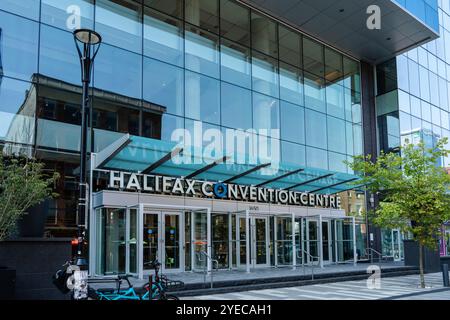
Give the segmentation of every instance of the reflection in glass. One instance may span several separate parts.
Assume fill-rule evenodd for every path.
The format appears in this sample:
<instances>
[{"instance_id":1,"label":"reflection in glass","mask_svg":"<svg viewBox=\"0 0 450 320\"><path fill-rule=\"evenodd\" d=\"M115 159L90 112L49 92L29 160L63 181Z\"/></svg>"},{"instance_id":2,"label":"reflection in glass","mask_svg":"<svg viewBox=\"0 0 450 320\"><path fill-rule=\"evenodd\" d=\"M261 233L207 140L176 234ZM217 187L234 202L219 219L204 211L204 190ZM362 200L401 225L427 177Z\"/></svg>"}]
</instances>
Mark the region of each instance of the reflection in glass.
<instances>
[{"instance_id":1,"label":"reflection in glass","mask_svg":"<svg viewBox=\"0 0 450 320\"><path fill-rule=\"evenodd\" d=\"M118 48L103 44L96 58L94 70L95 87L126 96L140 99L142 92L142 56Z\"/></svg>"},{"instance_id":2,"label":"reflection in glass","mask_svg":"<svg viewBox=\"0 0 450 320\"><path fill-rule=\"evenodd\" d=\"M277 246L277 259L278 265L288 265L292 264L292 218L278 217L276 218Z\"/></svg>"},{"instance_id":3,"label":"reflection in glass","mask_svg":"<svg viewBox=\"0 0 450 320\"><path fill-rule=\"evenodd\" d=\"M339 152L344 154L346 153L345 136L345 121L343 120L328 116L327 119L328 143L328 149L332 151Z\"/></svg>"},{"instance_id":4,"label":"reflection in glass","mask_svg":"<svg viewBox=\"0 0 450 320\"><path fill-rule=\"evenodd\" d=\"M253 51L252 68L253 90L278 98L279 96L278 64L277 60L272 58Z\"/></svg>"},{"instance_id":5,"label":"reflection in glass","mask_svg":"<svg viewBox=\"0 0 450 320\"><path fill-rule=\"evenodd\" d=\"M255 93L253 95L253 124L256 129L264 129L268 130L275 129L279 129L279 104L277 99L259 94ZM270 134L270 132L267 133Z\"/></svg>"},{"instance_id":6,"label":"reflection in glass","mask_svg":"<svg viewBox=\"0 0 450 320\"><path fill-rule=\"evenodd\" d=\"M221 124L226 127L246 130L252 128L252 94L249 90L223 82L221 86ZM235 116L239 113L239 117Z\"/></svg>"},{"instance_id":7,"label":"reflection in glass","mask_svg":"<svg viewBox=\"0 0 450 320\"><path fill-rule=\"evenodd\" d=\"M250 49L235 43L222 39L221 46L221 79L224 81L247 88L251 89L251 76Z\"/></svg>"},{"instance_id":8,"label":"reflection in glass","mask_svg":"<svg viewBox=\"0 0 450 320\"><path fill-rule=\"evenodd\" d=\"M326 81L331 82L336 82L342 79L343 73L343 67L342 54L341 54L330 48L325 47L325 77Z\"/></svg>"},{"instance_id":9,"label":"reflection in glass","mask_svg":"<svg viewBox=\"0 0 450 320\"><path fill-rule=\"evenodd\" d=\"M185 34L185 64L187 68L193 71L214 77L219 79L219 40L217 36L192 26L186 25Z\"/></svg>"},{"instance_id":10,"label":"reflection in glass","mask_svg":"<svg viewBox=\"0 0 450 320\"><path fill-rule=\"evenodd\" d=\"M129 50L133 51L140 54L142 50L142 9L139 0L97 0L95 17L96 21L96 31L102 35L104 42Z\"/></svg>"},{"instance_id":11,"label":"reflection in glass","mask_svg":"<svg viewBox=\"0 0 450 320\"><path fill-rule=\"evenodd\" d=\"M166 62L180 66L183 66L184 62L183 49L184 44L183 33L183 25L181 21L157 12L146 8L144 18L144 55Z\"/></svg>"},{"instance_id":12,"label":"reflection in glass","mask_svg":"<svg viewBox=\"0 0 450 320\"><path fill-rule=\"evenodd\" d=\"M180 268L180 238L181 234L180 225L180 216L177 214L164 214L164 224L165 228L164 233L164 238L165 248L164 246L165 254L165 261L164 263L165 269L176 269Z\"/></svg>"},{"instance_id":13,"label":"reflection in glass","mask_svg":"<svg viewBox=\"0 0 450 320\"><path fill-rule=\"evenodd\" d=\"M144 214L143 227L143 270L151 270L152 268L148 263L153 261L158 258L158 245L160 237L158 227L158 214Z\"/></svg>"},{"instance_id":14,"label":"reflection in glass","mask_svg":"<svg viewBox=\"0 0 450 320\"><path fill-rule=\"evenodd\" d=\"M104 240L99 242L99 257L101 261L100 273L105 275L110 274L118 274L125 273L126 265L126 216L125 209L107 209L105 208L101 210L99 223L100 239Z\"/></svg>"},{"instance_id":15,"label":"reflection in glass","mask_svg":"<svg viewBox=\"0 0 450 320\"><path fill-rule=\"evenodd\" d=\"M281 111L281 124L282 122L281 131L281 139L302 144L306 143L305 142L305 112L303 107L285 102L281 101L280 107Z\"/></svg>"},{"instance_id":16,"label":"reflection in glass","mask_svg":"<svg viewBox=\"0 0 450 320\"><path fill-rule=\"evenodd\" d=\"M310 147L306 147L306 156L307 154L306 164L308 167L321 169L328 170L328 156L327 151L320 149Z\"/></svg>"},{"instance_id":17,"label":"reflection in glass","mask_svg":"<svg viewBox=\"0 0 450 320\"><path fill-rule=\"evenodd\" d=\"M4 141L31 145L34 142L35 120L36 88L33 84L7 78L4 78L0 83L0 141ZM3 152L10 151L8 146L5 146Z\"/></svg>"},{"instance_id":18,"label":"reflection in glass","mask_svg":"<svg viewBox=\"0 0 450 320\"><path fill-rule=\"evenodd\" d=\"M218 268L229 268L229 231L228 214L218 214L212 216L212 220L213 252L213 259L216 259L218 262Z\"/></svg>"},{"instance_id":19,"label":"reflection in glass","mask_svg":"<svg viewBox=\"0 0 450 320\"><path fill-rule=\"evenodd\" d=\"M305 107L326 113L325 93L326 93L324 81L323 79L319 77L309 73L304 72L304 81L305 103Z\"/></svg>"},{"instance_id":20,"label":"reflection in glass","mask_svg":"<svg viewBox=\"0 0 450 320\"><path fill-rule=\"evenodd\" d=\"M281 159L283 163L298 166L304 166L306 165L305 152L305 146L294 143L283 141L281 143L282 152Z\"/></svg>"},{"instance_id":21,"label":"reflection in glass","mask_svg":"<svg viewBox=\"0 0 450 320\"><path fill-rule=\"evenodd\" d=\"M185 82L186 88L185 93L186 97L185 101L186 105L186 117L211 123L220 124L220 83L218 80L195 73L186 71L185 76Z\"/></svg>"},{"instance_id":22,"label":"reflection in glass","mask_svg":"<svg viewBox=\"0 0 450 320\"><path fill-rule=\"evenodd\" d=\"M280 98L282 99L298 105L303 105L304 103L303 80L303 76L301 70L284 63L280 61Z\"/></svg>"},{"instance_id":23,"label":"reflection in glass","mask_svg":"<svg viewBox=\"0 0 450 320\"><path fill-rule=\"evenodd\" d=\"M344 119L345 118L345 114L344 91L344 87L336 83L327 85L326 90L327 113L333 116Z\"/></svg>"},{"instance_id":24,"label":"reflection in glass","mask_svg":"<svg viewBox=\"0 0 450 320\"><path fill-rule=\"evenodd\" d=\"M94 11L93 0L42 0L41 13L41 20L42 22L59 28L68 31L72 31L72 29L68 29L68 26L73 27L69 22L73 22L69 19L68 21L69 16L75 12L80 14L80 28L93 29Z\"/></svg>"},{"instance_id":25,"label":"reflection in glass","mask_svg":"<svg viewBox=\"0 0 450 320\"><path fill-rule=\"evenodd\" d=\"M324 114L307 109L306 110L305 124L306 130L306 143L311 146L327 149L327 141L326 134L327 130L326 121L326 117Z\"/></svg>"},{"instance_id":26,"label":"reflection in glass","mask_svg":"<svg viewBox=\"0 0 450 320\"><path fill-rule=\"evenodd\" d=\"M9 12L35 20L39 20L39 0L23 0L19 1L15 0L2 0L0 3L0 9Z\"/></svg>"},{"instance_id":27,"label":"reflection in glass","mask_svg":"<svg viewBox=\"0 0 450 320\"><path fill-rule=\"evenodd\" d=\"M177 115L184 115L184 73L183 69L152 59L144 58L144 84L143 97L145 101L164 107L166 112Z\"/></svg>"},{"instance_id":28,"label":"reflection in glass","mask_svg":"<svg viewBox=\"0 0 450 320\"><path fill-rule=\"evenodd\" d=\"M304 70L317 76L324 77L324 46L317 42L310 39L306 37L303 37L303 58Z\"/></svg>"},{"instance_id":29,"label":"reflection in glass","mask_svg":"<svg viewBox=\"0 0 450 320\"><path fill-rule=\"evenodd\" d=\"M302 44L301 35L293 30L286 27L279 25L279 55L281 60L299 68L302 66L302 47L301 49Z\"/></svg>"},{"instance_id":30,"label":"reflection in glass","mask_svg":"<svg viewBox=\"0 0 450 320\"><path fill-rule=\"evenodd\" d=\"M0 12L0 24L1 52L0 52L3 71L1 75L22 79L30 82L33 74L37 72L38 35L39 27L37 23L5 12Z\"/></svg>"}]
</instances>

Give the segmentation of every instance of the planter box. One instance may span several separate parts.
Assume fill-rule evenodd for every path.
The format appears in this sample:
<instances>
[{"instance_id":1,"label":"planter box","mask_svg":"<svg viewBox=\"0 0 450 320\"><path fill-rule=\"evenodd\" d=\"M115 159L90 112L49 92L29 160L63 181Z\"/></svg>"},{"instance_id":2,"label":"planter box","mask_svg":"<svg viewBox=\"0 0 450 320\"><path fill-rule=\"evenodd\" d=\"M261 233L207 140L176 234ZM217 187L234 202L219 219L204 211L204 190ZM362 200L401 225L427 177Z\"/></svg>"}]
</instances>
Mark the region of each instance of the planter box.
<instances>
[{"instance_id":1,"label":"planter box","mask_svg":"<svg viewBox=\"0 0 450 320\"><path fill-rule=\"evenodd\" d=\"M0 267L0 300L11 300L15 299L15 292L16 274L16 270L5 267Z\"/></svg>"}]
</instances>

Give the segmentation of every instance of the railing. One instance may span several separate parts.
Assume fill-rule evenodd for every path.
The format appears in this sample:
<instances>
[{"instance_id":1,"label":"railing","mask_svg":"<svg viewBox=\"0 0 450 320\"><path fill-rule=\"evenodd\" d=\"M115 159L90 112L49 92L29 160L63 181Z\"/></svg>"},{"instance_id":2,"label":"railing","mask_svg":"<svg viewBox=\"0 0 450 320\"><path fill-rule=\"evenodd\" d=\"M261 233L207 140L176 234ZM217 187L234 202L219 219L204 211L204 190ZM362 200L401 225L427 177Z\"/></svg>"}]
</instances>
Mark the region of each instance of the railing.
<instances>
[{"instance_id":1,"label":"railing","mask_svg":"<svg viewBox=\"0 0 450 320\"><path fill-rule=\"evenodd\" d=\"M213 285L214 264L216 265L216 269L218 272L218 264L219 266L218 260L214 259L208 255L205 251L201 251L197 253L197 258L200 263L203 263L204 283L204 287L206 287L206 280L208 272L207 268L208 264L208 260L211 261L212 268L210 278L210 287L212 290L213 286ZM202 260L202 256L206 258Z\"/></svg>"},{"instance_id":2,"label":"railing","mask_svg":"<svg viewBox=\"0 0 450 320\"><path fill-rule=\"evenodd\" d=\"M365 251L366 253L370 258L371 263L373 263L373 254L376 253L374 254L378 255L378 262L382 262L380 261L384 260L386 261L385 257L383 257L382 253L372 248L366 248Z\"/></svg>"},{"instance_id":3,"label":"railing","mask_svg":"<svg viewBox=\"0 0 450 320\"><path fill-rule=\"evenodd\" d=\"M299 249L296 257L302 259L302 263L301 265L303 269L303 274L306 275L306 271L305 266L310 266L311 268L311 277L313 281L314 279L314 269L316 266L317 265L313 263L311 264L305 265L303 258L303 254L305 254L309 257L311 261L313 261L317 260L320 265L320 257L311 255L310 253L302 249ZM299 255L300 251L302 254L302 256ZM297 264L296 266L298 266Z\"/></svg>"}]
</instances>

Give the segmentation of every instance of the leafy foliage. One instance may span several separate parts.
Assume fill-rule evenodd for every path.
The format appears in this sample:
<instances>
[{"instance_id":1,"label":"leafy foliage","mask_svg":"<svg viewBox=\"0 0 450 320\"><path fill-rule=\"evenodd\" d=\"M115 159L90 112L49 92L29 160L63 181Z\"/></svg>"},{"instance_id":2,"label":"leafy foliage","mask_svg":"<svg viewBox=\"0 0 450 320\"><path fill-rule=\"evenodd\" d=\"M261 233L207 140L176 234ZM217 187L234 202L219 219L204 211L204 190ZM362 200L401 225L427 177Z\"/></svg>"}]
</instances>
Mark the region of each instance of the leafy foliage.
<instances>
[{"instance_id":1,"label":"leafy foliage","mask_svg":"<svg viewBox=\"0 0 450 320\"><path fill-rule=\"evenodd\" d=\"M31 207L40 203L49 197L56 196L52 191L52 186L58 178L57 172L51 176L47 176L43 170L44 165L34 160L22 158L5 158L0 152L0 241L5 240L11 233L15 226L18 219Z\"/></svg>"},{"instance_id":2,"label":"leafy foliage","mask_svg":"<svg viewBox=\"0 0 450 320\"><path fill-rule=\"evenodd\" d=\"M427 148L423 142L416 145L408 143L401 148L401 155L394 153L381 153L374 163L371 156L358 156L354 158L352 163L347 163L362 179L357 184L363 183L370 192L382 194L382 200L378 208L371 215L375 224L381 227L390 228L400 228L403 232L412 234L414 240L431 249L435 249L437 245L437 239L441 234L441 225L450 219L450 198L448 193L450 184L450 177L445 170L437 165L440 159L447 156L449 151L444 148L448 140L444 138L438 142L435 148Z\"/></svg>"}]
</instances>

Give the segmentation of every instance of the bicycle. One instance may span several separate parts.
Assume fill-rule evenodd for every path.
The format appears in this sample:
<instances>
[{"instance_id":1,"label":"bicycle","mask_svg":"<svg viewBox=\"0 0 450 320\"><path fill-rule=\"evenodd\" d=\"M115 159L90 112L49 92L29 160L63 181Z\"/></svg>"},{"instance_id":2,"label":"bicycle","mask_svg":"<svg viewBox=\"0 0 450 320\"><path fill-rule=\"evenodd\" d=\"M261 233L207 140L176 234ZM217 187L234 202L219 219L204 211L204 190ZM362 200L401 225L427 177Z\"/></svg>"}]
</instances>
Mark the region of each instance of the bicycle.
<instances>
[{"instance_id":1,"label":"bicycle","mask_svg":"<svg viewBox=\"0 0 450 320\"><path fill-rule=\"evenodd\" d=\"M146 292L143 297L144 300L180 300L175 295L171 295L166 293L167 289L170 288L180 287L184 286L184 283L180 281L176 281L170 280L164 275L159 275L161 264L157 259L151 262L145 263L145 265L150 265L155 271L155 279L154 283L152 275L149 276L149 282L144 285Z\"/></svg>"}]
</instances>

